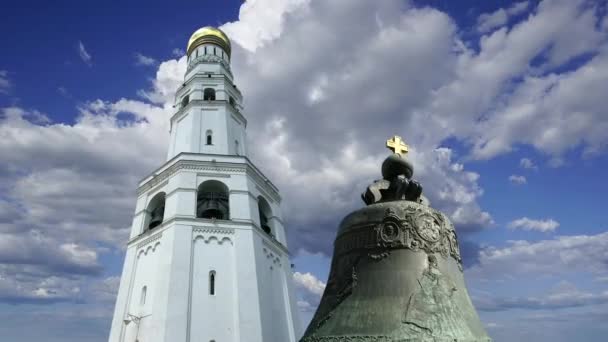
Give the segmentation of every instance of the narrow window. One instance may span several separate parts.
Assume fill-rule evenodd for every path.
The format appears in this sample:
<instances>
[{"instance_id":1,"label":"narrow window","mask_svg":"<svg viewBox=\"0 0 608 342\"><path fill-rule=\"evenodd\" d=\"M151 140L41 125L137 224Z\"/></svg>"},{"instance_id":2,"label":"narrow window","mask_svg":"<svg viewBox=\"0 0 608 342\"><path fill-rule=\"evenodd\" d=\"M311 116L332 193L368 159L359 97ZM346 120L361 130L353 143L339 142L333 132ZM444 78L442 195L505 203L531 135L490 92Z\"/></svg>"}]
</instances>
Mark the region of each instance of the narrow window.
<instances>
[{"instance_id":1,"label":"narrow window","mask_svg":"<svg viewBox=\"0 0 608 342\"><path fill-rule=\"evenodd\" d=\"M144 305L146 301L147 287L148 286L143 286L141 293L140 304L140 305Z\"/></svg>"},{"instance_id":2,"label":"narrow window","mask_svg":"<svg viewBox=\"0 0 608 342\"><path fill-rule=\"evenodd\" d=\"M214 46L213 50L213 54L216 55L218 55L216 53L216 49Z\"/></svg>"},{"instance_id":3,"label":"narrow window","mask_svg":"<svg viewBox=\"0 0 608 342\"><path fill-rule=\"evenodd\" d=\"M207 52L207 48L205 45L204 49L204 53L206 56Z\"/></svg>"},{"instance_id":4,"label":"narrow window","mask_svg":"<svg viewBox=\"0 0 608 342\"><path fill-rule=\"evenodd\" d=\"M211 271L209 275L209 294L211 295L215 295L215 279L216 275L215 271Z\"/></svg>"},{"instance_id":5,"label":"narrow window","mask_svg":"<svg viewBox=\"0 0 608 342\"><path fill-rule=\"evenodd\" d=\"M199 54L199 50L197 49L196 49L196 56L197 58Z\"/></svg>"},{"instance_id":6,"label":"narrow window","mask_svg":"<svg viewBox=\"0 0 608 342\"><path fill-rule=\"evenodd\" d=\"M208 130L206 134L206 145L212 145L212 131L210 130Z\"/></svg>"},{"instance_id":7,"label":"narrow window","mask_svg":"<svg viewBox=\"0 0 608 342\"><path fill-rule=\"evenodd\" d=\"M236 107L236 103L233 97L231 96L230 95L229 100L230 105L233 105L231 106Z\"/></svg>"},{"instance_id":8,"label":"narrow window","mask_svg":"<svg viewBox=\"0 0 608 342\"><path fill-rule=\"evenodd\" d=\"M235 153L236 155L240 155L239 144L238 140L235 140Z\"/></svg>"}]
</instances>

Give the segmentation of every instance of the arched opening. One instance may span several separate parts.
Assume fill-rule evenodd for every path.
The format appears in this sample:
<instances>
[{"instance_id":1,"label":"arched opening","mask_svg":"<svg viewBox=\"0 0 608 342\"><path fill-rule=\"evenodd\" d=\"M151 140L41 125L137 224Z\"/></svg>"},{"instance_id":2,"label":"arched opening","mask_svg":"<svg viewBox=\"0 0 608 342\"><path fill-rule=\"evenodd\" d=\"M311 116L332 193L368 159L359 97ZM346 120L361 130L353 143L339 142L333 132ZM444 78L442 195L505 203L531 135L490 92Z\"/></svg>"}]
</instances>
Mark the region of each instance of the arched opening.
<instances>
[{"instance_id":1,"label":"arched opening","mask_svg":"<svg viewBox=\"0 0 608 342\"><path fill-rule=\"evenodd\" d=\"M234 107L236 107L236 103L234 98L231 95L229 98L229 104L233 106Z\"/></svg>"},{"instance_id":2,"label":"arched opening","mask_svg":"<svg viewBox=\"0 0 608 342\"><path fill-rule=\"evenodd\" d=\"M209 180L204 182L198 187L197 200L197 217L202 218L210 219L229 220L229 191L227 186L222 182L215 180Z\"/></svg>"},{"instance_id":3,"label":"arched opening","mask_svg":"<svg viewBox=\"0 0 608 342\"><path fill-rule=\"evenodd\" d=\"M212 130L207 130L206 133L206 145L211 145L213 144L213 140L212 136L213 134Z\"/></svg>"},{"instance_id":4,"label":"arched opening","mask_svg":"<svg viewBox=\"0 0 608 342\"><path fill-rule=\"evenodd\" d=\"M216 272L214 271L210 271L209 276L209 294L211 295L215 295L215 290Z\"/></svg>"},{"instance_id":5,"label":"arched opening","mask_svg":"<svg viewBox=\"0 0 608 342\"><path fill-rule=\"evenodd\" d=\"M204 53L206 56L207 52L207 48L205 45L204 49Z\"/></svg>"},{"instance_id":6,"label":"arched opening","mask_svg":"<svg viewBox=\"0 0 608 342\"><path fill-rule=\"evenodd\" d=\"M216 98L216 94L215 89L211 88L205 88L204 91L204 97L203 99L207 101L214 101Z\"/></svg>"},{"instance_id":7,"label":"arched opening","mask_svg":"<svg viewBox=\"0 0 608 342\"><path fill-rule=\"evenodd\" d=\"M162 224L164 218L165 202L165 193L161 192L154 196L148 205L147 213L148 211L148 217L146 229L149 230L154 228Z\"/></svg>"},{"instance_id":8,"label":"arched opening","mask_svg":"<svg viewBox=\"0 0 608 342\"><path fill-rule=\"evenodd\" d=\"M181 104L181 108L184 108L189 102L189 95L186 95L186 96L182 98Z\"/></svg>"},{"instance_id":9,"label":"arched opening","mask_svg":"<svg viewBox=\"0 0 608 342\"><path fill-rule=\"evenodd\" d=\"M140 305L144 305L146 301L147 290L147 286L143 286L142 291L141 289Z\"/></svg>"},{"instance_id":10,"label":"arched opening","mask_svg":"<svg viewBox=\"0 0 608 342\"><path fill-rule=\"evenodd\" d=\"M271 225L269 221L272 216L271 208L268 202L261 196L259 196L258 199L259 216L261 228L265 232L269 235L274 236L274 232L272 230Z\"/></svg>"}]
</instances>

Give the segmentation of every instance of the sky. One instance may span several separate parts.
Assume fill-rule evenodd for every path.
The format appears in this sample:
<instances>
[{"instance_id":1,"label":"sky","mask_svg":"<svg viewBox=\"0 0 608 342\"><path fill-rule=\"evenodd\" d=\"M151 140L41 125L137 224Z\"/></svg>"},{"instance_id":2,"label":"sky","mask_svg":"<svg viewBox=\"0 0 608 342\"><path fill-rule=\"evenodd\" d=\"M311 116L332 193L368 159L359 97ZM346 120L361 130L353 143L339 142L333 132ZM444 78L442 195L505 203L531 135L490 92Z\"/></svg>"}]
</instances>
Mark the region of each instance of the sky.
<instances>
[{"instance_id":1,"label":"sky","mask_svg":"<svg viewBox=\"0 0 608 342\"><path fill-rule=\"evenodd\" d=\"M233 41L232 72L244 96L250 158L280 188L302 324L306 325L317 306L327 278L337 224L346 214L363 206L360 195L368 184L380 177L380 164L388 153L383 142L396 133L411 145L408 156L432 206L446 213L456 226L464 259L467 287L484 325L494 341L605 341L608 334L608 217L606 209L608 129L605 96L608 85L608 21L606 1L562 0L526 1L414 1L229 0L168 3L154 2L109 2L22 1L4 5L0 15L0 245L0 335L3 341L107 341L138 181L165 161L173 96L186 70L184 51L189 35L202 25L220 26Z\"/></svg>"}]
</instances>

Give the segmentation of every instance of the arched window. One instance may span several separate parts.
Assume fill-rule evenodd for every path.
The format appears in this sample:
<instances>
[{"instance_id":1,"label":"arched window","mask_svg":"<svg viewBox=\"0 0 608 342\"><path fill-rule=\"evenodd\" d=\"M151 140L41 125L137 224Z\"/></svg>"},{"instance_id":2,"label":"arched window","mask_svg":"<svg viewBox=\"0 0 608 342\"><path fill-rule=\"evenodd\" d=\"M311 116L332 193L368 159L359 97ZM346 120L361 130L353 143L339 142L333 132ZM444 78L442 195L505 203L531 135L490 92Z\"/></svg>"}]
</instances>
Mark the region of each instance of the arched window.
<instances>
[{"instance_id":1,"label":"arched window","mask_svg":"<svg viewBox=\"0 0 608 342\"><path fill-rule=\"evenodd\" d=\"M147 290L147 286L143 286L142 291L141 289L140 305L144 305L146 301Z\"/></svg>"},{"instance_id":2,"label":"arched window","mask_svg":"<svg viewBox=\"0 0 608 342\"><path fill-rule=\"evenodd\" d=\"M147 212L146 223L145 227L149 230L154 228L162 224L164 218L165 202L165 193L161 192L154 196L148 205Z\"/></svg>"},{"instance_id":3,"label":"arched window","mask_svg":"<svg viewBox=\"0 0 608 342\"><path fill-rule=\"evenodd\" d=\"M214 47L213 50L213 54L216 55L217 55L216 52L216 47Z\"/></svg>"},{"instance_id":4,"label":"arched window","mask_svg":"<svg viewBox=\"0 0 608 342\"><path fill-rule=\"evenodd\" d=\"M206 145L211 145L213 144L213 140L212 136L213 134L212 130L207 130L206 135Z\"/></svg>"},{"instance_id":5,"label":"arched window","mask_svg":"<svg viewBox=\"0 0 608 342\"><path fill-rule=\"evenodd\" d=\"M187 95L183 97L181 103L181 108L185 107L189 102L189 95Z\"/></svg>"},{"instance_id":6,"label":"arched window","mask_svg":"<svg viewBox=\"0 0 608 342\"><path fill-rule=\"evenodd\" d=\"M261 196L259 196L258 199L259 216L261 228L269 235L274 236L274 233L272 229L269 221L272 216L271 208L267 201Z\"/></svg>"},{"instance_id":7,"label":"arched window","mask_svg":"<svg viewBox=\"0 0 608 342\"><path fill-rule=\"evenodd\" d=\"M227 186L222 182L215 180L209 180L204 182L198 187L197 200L197 217L202 218L210 219L229 220L229 191Z\"/></svg>"},{"instance_id":8,"label":"arched window","mask_svg":"<svg viewBox=\"0 0 608 342\"><path fill-rule=\"evenodd\" d=\"M210 271L209 276L209 294L211 295L215 295L215 290L216 272L214 271Z\"/></svg>"},{"instance_id":9,"label":"arched window","mask_svg":"<svg viewBox=\"0 0 608 342\"><path fill-rule=\"evenodd\" d=\"M235 153L236 155L240 155L240 148L238 140L235 140Z\"/></svg>"},{"instance_id":10,"label":"arched window","mask_svg":"<svg viewBox=\"0 0 608 342\"><path fill-rule=\"evenodd\" d=\"M210 101L214 101L216 98L216 93L214 88L206 88L205 87L203 96L204 96L203 100Z\"/></svg>"}]
</instances>

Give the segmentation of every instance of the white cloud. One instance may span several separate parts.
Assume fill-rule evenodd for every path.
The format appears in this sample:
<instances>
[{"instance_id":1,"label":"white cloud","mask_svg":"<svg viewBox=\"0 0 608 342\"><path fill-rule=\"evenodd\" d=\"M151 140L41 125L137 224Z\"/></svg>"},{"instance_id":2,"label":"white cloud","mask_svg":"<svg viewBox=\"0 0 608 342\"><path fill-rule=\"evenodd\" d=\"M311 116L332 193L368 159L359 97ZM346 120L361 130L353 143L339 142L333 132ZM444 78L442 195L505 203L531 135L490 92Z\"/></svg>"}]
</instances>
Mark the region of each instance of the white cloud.
<instances>
[{"instance_id":1,"label":"white cloud","mask_svg":"<svg viewBox=\"0 0 608 342\"><path fill-rule=\"evenodd\" d=\"M12 84L8 77L8 72L5 70L0 70L0 94L7 94L10 89L12 88Z\"/></svg>"},{"instance_id":2,"label":"white cloud","mask_svg":"<svg viewBox=\"0 0 608 342\"><path fill-rule=\"evenodd\" d=\"M517 229L530 230L542 232L554 232L560 224L556 221L552 219L537 220L526 218L528 217L524 217L510 222L508 225L510 229Z\"/></svg>"},{"instance_id":3,"label":"white cloud","mask_svg":"<svg viewBox=\"0 0 608 342\"><path fill-rule=\"evenodd\" d=\"M572 284L566 281L562 281L548 293L541 296L525 297L495 297L477 298L475 305L477 309L485 311L497 311L513 309L552 310L569 308L608 303L608 291L594 292L581 291Z\"/></svg>"},{"instance_id":4,"label":"white cloud","mask_svg":"<svg viewBox=\"0 0 608 342\"><path fill-rule=\"evenodd\" d=\"M512 152L514 144L528 144L553 157L557 157L577 145L583 145L588 152L599 150L608 139L606 127L608 118L604 115L599 91L608 81L604 74L608 52L605 47L607 32L598 27L595 6L580 0L541 1L531 15L513 24L510 29L503 27L479 39L479 51L463 45L454 73L454 77L436 90L429 104L414 111L415 115L425 122L424 127L434 135L427 137L431 141L440 140L447 136L453 136L471 144L471 157L478 159L489 159L501 154ZM575 70L568 69L568 62L579 56L596 56Z\"/></svg>"},{"instance_id":5,"label":"white cloud","mask_svg":"<svg viewBox=\"0 0 608 342\"><path fill-rule=\"evenodd\" d=\"M92 57L87 51L82 41L79 41L78 44L78 51L79 55L83 62L89 66L92 66Z\"/></svg>"},{"instance_id":6,"label":"white cloud","mask_svg":"<svg viewBox=\"0 0 608 342\"><path fill-rule=\"evenodd\" d=\"M325 283L317 278L312 274L308 272L306 273L295 272L293 275L293 278L296 285L297 286L307 290L309 292L320 297L325 289L326 285Z\"/></svg>"},{"instance_id":7,"label":"white cloud","mask_svg":"<svg viewBox=\"0 0 608 342\"><path fill-rule=\"evenodd\" d=\"M481 33L485 33L490 31L498 27L505 25L510 17L520 14L526 10L529 5L528 1L525 1L513 4L510 8L506 9L501 8L491 13L485 13L480 15L477 20L477 30Z\"/></svg>"},{"instance_id":8,"label":"white cloud","mask_svg":"<svg viewBox=\"0 0 608 342\"><path fill-rule=\"evenodd\" d=\"M608 256L606 252L608 248L608 232L593 235L559 236L553 239L533 242L519 240L515 241L508 241L508 246L503 248L489 247L480 252L478 263L467 270L467 277L497 281L501 279L508 279L522 275L538 277L549 275L561 277L577 272L591 274L600 277L608 275Z\"/></svg>"},{"instance_id":9,"label":"white cloud","mask_svg":"<svg viewBox=\"0 0 608 342\"><path fill-rule=\"evenodd\" d=\"M508 177L508 178L511 183L520 185L528 183L527 182L527 180L525 176L521 175L512 175Z\"/></svg>"},{"instance_id":10,"label":"white cloud","mask_svg":"<svg viewBox=\"0 0 608 342\"><path fill-rule=\"evenodd\" d=\"M147 56L144 55L138 52L137 51L134 55L135 59L135 63L136 65L145 66L153 66L157 64L157 62L154 58Z\"/></svg>"},{"instance_id":11,"label":"white cloud","mask_svg":"<svg viewBox=\"0 0 608 342\"><path fill-rule=\"evenodd\" d=\"M538 168L532 160L528 158L523 158L521 159L520 160L520 167L526 169L532 169L537 170Z\"/></svg>"}]
</instances>

